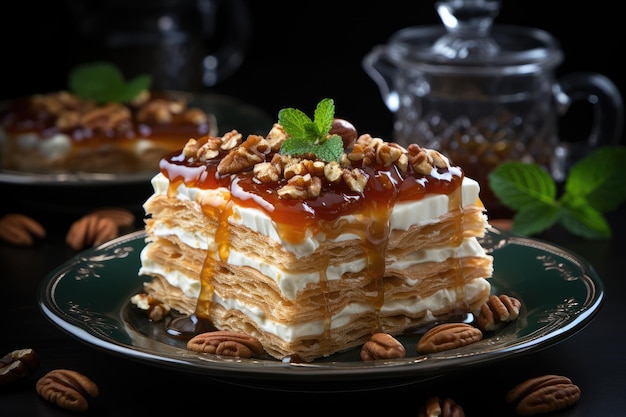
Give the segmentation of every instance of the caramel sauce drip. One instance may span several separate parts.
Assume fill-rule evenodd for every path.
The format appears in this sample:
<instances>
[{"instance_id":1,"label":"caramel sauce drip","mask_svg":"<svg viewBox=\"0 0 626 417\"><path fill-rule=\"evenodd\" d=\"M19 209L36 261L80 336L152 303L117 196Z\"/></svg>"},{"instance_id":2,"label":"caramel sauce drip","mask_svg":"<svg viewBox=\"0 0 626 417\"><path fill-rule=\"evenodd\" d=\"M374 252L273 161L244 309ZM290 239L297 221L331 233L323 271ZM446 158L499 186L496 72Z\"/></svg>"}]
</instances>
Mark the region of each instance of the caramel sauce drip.
<instances>
[{"instance_id":1,"label":"caramel sauce drip","mask_svg":"<svg viewBox=\"0 0 626 417\"><path fill-rule=\"evenodd\" d=\"M255 180L251 171L223 176L217 174L218 159L201 162L188 162L179 151L161 160L160 170L170 181L170 196L174 195L178 186L183 183L190 187L205 189L226 188L230 193L228 204L224 207L203 207L205 215L219 218L219 226L215 238L215 246L209 249L201 274L201 290L195 314L203 323L205 329L210 319L211 301L214 289L212 279L217 258L227 261L229 249L228 217L232 216L232 204L263 210L274 222L282 240L296 244L302 242L309 231L315 234L323 232L329 240L335 238L341 233L351 233L359 236L368 266L366 270L369 292L375 294L368 300L376 317L373 332L380 331L379 312L384 302L385 255L390 228L390 215L396 202L419 200L430 194L447 194L450 198L450 209L462 210L461 184L463 176L445 169L438 169L439 175L434 176L418 174L410 170L404 176L394 167L366 166L360 167L369 179L363 193L354 192L345 184L323 183L323 192L317 198L302 200L280 199L276 191L285 184L285 180L264 184ZM330 344L331 318L328 280L325 273L330 261L330 255L317 266L321 272L320 284L325 298L323 315L325 324L320 343ZM452 244L459 244L464 237L459 233ZM349 222L341 216L354 215L356 220ZM273 155L268 154L265 161L270 161ZM459 280L464 279L459 268Z\"/></svg>"}]
</instances>

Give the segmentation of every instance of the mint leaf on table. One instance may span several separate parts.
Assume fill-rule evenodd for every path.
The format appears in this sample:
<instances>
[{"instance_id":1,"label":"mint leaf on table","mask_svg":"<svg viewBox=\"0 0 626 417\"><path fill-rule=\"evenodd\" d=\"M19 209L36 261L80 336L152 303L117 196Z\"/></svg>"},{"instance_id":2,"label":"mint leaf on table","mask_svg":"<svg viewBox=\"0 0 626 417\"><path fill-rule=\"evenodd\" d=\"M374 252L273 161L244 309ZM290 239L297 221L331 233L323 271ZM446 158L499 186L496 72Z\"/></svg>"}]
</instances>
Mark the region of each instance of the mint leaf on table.
<instances>
[{"instance_id":1,"label":"mint leaf on table","mask_svg":"<svg viewBox=\"0 0 626 417\"><path fill-rule=\"evenodd\" d=\"M570 196L584 197L590 206L602 212L608 212L617 208L626 198L626 176L623 172L626 168L626 147L602 147L572 167L568 175L565 185L565 195Z\"/></svg>"},{"instance_id":2,"label":"mint leaf on table","mask_svg":"<svg viewBox=\"0 0 626 417\"><path fill-rule=\"evenodd\" d=\"M320 101L316 107L313 120L300 110L293 108L286 108L279 111L278 122L289 136L281 146L280 153L295 156L313 154L324 162L340 161L344 150L341 136L329 133L331 129L335 110L333 99L327 99Z\"/></svg>"},{"instance_id":3,"label":"mint leaf on table","mask_svg":"<svg viewBox=\"0 0 626 417\"><path fill-rule=\"evenodd\" d=\"M125 80L121 71L113 64L107 62L99 61L91 63L82 64L72 69L68 79L68 84L69 90L84 100L92 100L99 104L104 104L112 102L124 103L131 101L138 96L141 92L149 89L152 81L151 77L147 75L142 75L128 81Z\"/></svg>"},{"instance_id":4,"label":"mint leaf on table","mask_svg":"<svg viewBox=\"0 0 626 417\"><path fill-rule=\"evenodd\" d=\"M548 229L558 222L561 215L561 210L559 206L555 204L547 204L540 202L533 203L530 203L518 211L514 218L514 225L512 230L516 233L521 235L528 236L536 234Z\"/></svg>"},{"instance_id":5,"label":"mint leaf on table","mask_svg":"<svg viewBox=\"0 0 626 417\"><path fill-rule=\"evenodd\" d=\"M611 237L611 231L610 226L603 214L589 205L584 206L570 207L566 210L564 210L561 218L561 222L571 233L590 239L605 239Z\"/></svg>"},{"instance_id":6,"label":"mint leaf on table","mask_svg":"<svg viewBox=\"0 0 626 417\"><path fill-rule=\"evenodd\" d=\"M556 184L547 172L537 164L531 164L513 161L505 162L494 169L489 176L489 185L496 196L503 204L516 212L513 218L512 232L527 236L542 232L559 223L573 234L590 239L608 239L611 235L611 228L603 214L617 208L626 198L626 176L622 175L626 161L626 146L607 146L598 149L574 165L569 172L565 182L562 195L558 198Z\"/></svg>"},{"instance_id":7,"label":"mint leaf on table","mask_svg":"<svg viewBox=\"0 0 626 417\"><path fill-rule=\"evenodd\" d=\"M491 188L503 204L512 209L518 210L526 206L535 204L537 202L542 202L547 205L555 205L556 187L554 181L546 171L538 165L519 162L507 162L498 166L491 174L489 178Z\"/></svg>"}]
</instances>

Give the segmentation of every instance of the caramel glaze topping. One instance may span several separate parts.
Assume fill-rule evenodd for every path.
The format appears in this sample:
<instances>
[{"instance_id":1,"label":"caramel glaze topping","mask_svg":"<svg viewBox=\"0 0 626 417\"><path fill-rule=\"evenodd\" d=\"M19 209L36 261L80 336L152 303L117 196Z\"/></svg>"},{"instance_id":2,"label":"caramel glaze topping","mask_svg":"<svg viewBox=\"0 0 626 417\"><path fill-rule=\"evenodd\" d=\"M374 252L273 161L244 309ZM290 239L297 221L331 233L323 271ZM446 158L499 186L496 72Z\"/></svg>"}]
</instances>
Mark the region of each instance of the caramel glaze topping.
<instances>
[{"instance_id":1,"label":"caramel glaze topping","mask_svg":"<svg viewBox=\"0 0 626 417\"><path fill-rule=\"evenodd\" d=\"M450 210L462 209L461 188L464 173L457 167L450 167L446 159L439 155L425 154L430 162L426 169L409 156L409 162L403 169L396 164L366 163L366 159L350 161L349 166L342 162L343 167L351 172L355 169L367 180L361 191L354 191L345 181L331 182L321 174L321 190L318 196L313 198L281 198L278 191L287 184L288 180L282 177L275 181L263 182L258 180L251 167L229 174L219 174L218 167L227 151L221 150L217 156L207 159L189 157L183 152L176 152L162 159L159 170L170 180L169 196L174 196L179 185L183 183L188 187L207 189L226 188L230 193L230 201L222 207L202 207L208 216L217 216L219 220L215 247L221 260L227 261L229 251L229 228L228 219L232 214L232 204L259 209L266 213L274 222L282 239L287 242L298 243L304 239L308 231L314 233L323 232L330 240L342 233L352 233L360 237L368 265L364 273L368 274L372 296L369 302L377 315L384 302L383 278L385 274L385 257L389 228L390 215L395 202L420 200L428 194L445 194L450 197ZM207 254L201 275L202 286L194 317L185 319L183 323L171 323L170 329L188 327L191 318L205 332L209 318L213 290L212 277L216 257L214 252ZM330 343L331 315L328 300L322 313L325 318L326 329L320 343ZM349 145L345 152L349 155L362 142L379 146L383 142L366 135ZM324 275L329 258L319 264L322 291L328 298L328 283ZM276 161L279 145L267 150L261 162ZM412 144L404 153L415 155L424 150ZM197 142L197 148L216 138L200 138ZM354 220L345 220L347 215L355 215ZM380 330L378 324L372 333Z\"/></svg>"},{"instance_id":2,"label":"caramel glaze topping","mask_svg":"<svg viewBox=\"0 0 626 417\"><path fill-rule=\"evenodd\" d=\"M171 142L170 151L178 150L189 138L214 133L214 127L208 115L200 109L187 107L187 99L184 95L165 92L144 92L134 102L124 104L114 103L99 105L91 101L83 100L66 91L21 97L12 101L9 106L0 113L0 127L10 134L16 134L32 132L36 133L44 140L60 133L65 133L76 147L98 147L115 142L119 147L135 138L146 138L166 144Z\"/></svg>"}]
</instances>

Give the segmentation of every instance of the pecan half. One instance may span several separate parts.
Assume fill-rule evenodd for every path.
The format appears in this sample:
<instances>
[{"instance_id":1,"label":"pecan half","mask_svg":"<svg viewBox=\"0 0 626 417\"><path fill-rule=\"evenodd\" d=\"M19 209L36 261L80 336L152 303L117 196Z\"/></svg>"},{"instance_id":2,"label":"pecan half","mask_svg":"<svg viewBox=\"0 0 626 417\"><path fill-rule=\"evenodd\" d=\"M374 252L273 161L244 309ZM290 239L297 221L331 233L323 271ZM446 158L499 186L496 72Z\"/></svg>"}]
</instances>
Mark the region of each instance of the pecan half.
<instances>
[{"instance_id":1,"label":"pecan half","mask_svg":"<svg viewBox=\"0 0 626 417\"><path fill-rule=\"evenodd\" d=\"M252 336L243 333L231 331L213 331L199 334L190 339L187 344L187 349L197 352L244 358L249 358L253 356L258 356L264 354L264 349L259 340Z\"/></svg>"},{"instance_id":2,"label":"pecan half","mask_svg":"<svg viewBox=\"0 0 626 417\"><path fill-rule=\"evenodd\" d=\"M49 372L37 381L36 387L36 391L42 398L55 404L62 408L73 411L87 411L89 404L87 399L97 398L99 394L98 386L87 377L76 371L65 369L57 369Z\"/></svg>"},{"instance_id":3,"label":"pecan half","mask_svg":"<svg viewBox=\"0 0 626 417\"><path fill-rule=\"evenodd\" d=\"M30 217L19 213L8 213L0 218L0 239L12 244L19 246L28 247L34 245L34 238L38 238L42 239L46 236L46 232L42 225Z\"/></svg>"},{"instance_id":4,"label":"pecan half","mask_svg":"<svg viewBox=\"0 0 626 417\"><path fill-rule=\"evenodd\" d=\"M574 405L580 399L581 391L579 387L573 383L569 378L562 376L550 374L529 379L519 384L509 391L506 396L506 402L510 404L516 404L515 409L517 415L526 416L549 413Z\"/></svg>"},{"instance_id":5,"label":"pecan half","mask_svg":"<svg viewBox=\"0 0 626 417\"><path fill-rule=\"evenodd\" d=\"M66 237L66 243L75 250L80 250L90 246L96 246L114 238L119 235L119 227L115 220L111 218L92 214L88 214L76 221L71 225Z\"/></svg>"},{"instance_id":6,"label":"pecan half","mask_svg":"<svg viewBox=\"0 0 626 417\"><path fill-rule=\"evenodd\" d=\"M26 378L34 373L39 367L39 359L37 354L33 349L27 348L25 349L15 350L0 358L0 386L4 386L22 379Z\"/></svg>"},{"instance_id":7,"label":"pecan half","mask_svg":"<svg viewBox=\"0 0 626 417\"><path fill-rule=\"evenodd\" d=\"M502 324L516 320L518 318L521 306L521 302L515 298L504 294L499 296L491 295L485 303L481 307L476 324L482 331L494 331Z\"/></svg>"},{"instance_id":8,"label":"pecan half","mask_svg":"<svg viewBox=\"0 0 626 417\"><path fill-rule=\"evenodd\" d=\"M440 400L440 398L435 396L428 399L425 405L418 410L418 417L465 417L465 413L461 406L457 404L454 400L447 398Z\"/></svg>"},{"instance_id":9,"label":"pecan half","mask_svg":"<svg viewBox=\"0 0 626 417\"><path fill-rule=\"evenodd\" d=\"M135 215L129 210L121 208L112 207L108 208L101 208L93 211L88 214L95 215L101 217L107 218L111 218L120 228L129 228L133 226L135 222Z\"/></svg>"},{"instance_id":10,"label":"pecan half","mask_svg":"<svg viewBox=\"0 0 626 417\"><path fill-rule=\"evenodd\" d=\"M399 341L389 334L385 333L375 333L370 338L362 347L360 352L360 356L363 361L367 361L379 359L387 359L402 358L406 356L406 351L403 345Z\"/></svg>"},{"instance_id":11,"label":"pecan half","mask_svg":"<svg viewBox=\"0 0 626 417\"><path fill-rule=\"evenodd\" d=\"M482 339L482 334L481 330L467 323L443 323L432 328L425 333L420 339L417 345L417 352L421 354L433 353L461 347L474 343Z\"/></svg>"}]
</instances>

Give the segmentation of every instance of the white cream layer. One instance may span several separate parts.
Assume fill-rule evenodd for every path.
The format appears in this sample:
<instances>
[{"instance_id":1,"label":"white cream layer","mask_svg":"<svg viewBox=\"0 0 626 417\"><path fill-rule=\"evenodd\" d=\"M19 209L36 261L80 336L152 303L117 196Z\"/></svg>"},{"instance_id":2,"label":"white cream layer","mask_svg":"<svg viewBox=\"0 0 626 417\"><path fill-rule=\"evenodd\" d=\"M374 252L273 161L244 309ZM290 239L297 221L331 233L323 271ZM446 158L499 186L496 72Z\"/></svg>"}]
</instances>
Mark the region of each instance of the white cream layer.
<instances>
[{"instance_id":1,"label":"white cream layer","mask_svg":"<svg viewBox=\"0 0 626 417\"><path fill-rule=\"evenodd\" d=\"M285 298L292 300L311 282L319 282L322 276L320 271L305 273L293 273L278 266L260 262L231 248L227 262L232 265L252 267L276 282ZM448 196L432 194L418 201L397 203L390 220L393 227L407 229L413 224L431 224L448 211ZM387 268L404 269L420 263L429 262L440 262L450 258L456 258L472 256L484 257L486 253L475 238L465 239L460 246L434 249L423 249L412 253L400 259L387 259ZM238 224L245 223L246 227L280 242L278 232L273 221L263 210L234 206L230 222ZM225 188L214 190L203 190L187 187L183 184L178 187L176 197L182 200L187 200L219 207L225 205L228 200L229 194ZM196 234L180 228L171 228L164 223L156 221L153 232L157 236L165 236L176 235L182 242L190 247L206 251L214 241L210 235ZM200 290L199 283L174 271L159 271L157 266L142 256L142 274L157 273L166 277L172 285L181 288L189 297L197 297ZM345 262L339 265L329 265L324 273L327 280L339 280L345 273L362 271L368 265L365 258L357 258L350 262ZM318 235L305 238L303 244L283 244L284 250L290 251L297 256L304 256L313 252L326 237ZM478 198L479 187L476 181L465 178L463 185L463 205L474 204ZM166 195L169 185L167 177L160 173L153 177L152 184L155 192L151 198L161 195ZM339 235L336 240L355 239L356 235Z\"/></svg>"},{"instance_id":2,"label":"white cream layer","mask_svg":"<svg viewBox=\"0 0 626 417\"><path fill-rule=\"evenodd\" d=\"M258 209L234 206L232 215L229 219L230 223L239 225L244 224L250 229L270 238L280 244L284 250L292 253L298 257L308 256L316 251L322 241L327 237L323 234L306 236L301 243L284 242L281 238L275 223L264 211ZM394 205L390 218L390 229L408 230L413 224L418 226L436 223L440 217L449 211L449 196L442 194L429 194L422 199L415 201L399 202ZM217 207L224 207L230 197L227 189L223 188L208 190L187 187L184 183L177 187L175 197L182 200L194 201L201 205L206 204ZM462 186L462 206L474 205L478 201L480 188L475 180L465 177ZM154 191L152 198L159 195L167 195L169 187L169 181L165 175L159 173L152 178L152 184ZM188 233L181 231L179 237L187 239L183 241L191 246L205 249L209 246L194 246L195 244L208 245L204 236L192 236ZM342 234L333 241L338 241L359 238L352 234ZM345 219L350 222L355 220L355 216L346 216ZM157 233L167 233L164 231L157 231Z\"/></svg>"},{"instance_id":3,"label":"white cream layer","mask_svg":"<svg viewBox=\"0 0 626 417\"><path fill-rule=\"evenodd\" d=\"M228 309L235 309L241 311L253 320L260 329L275 335L288 342L293 341L301 337L323 334L326 329L327 324L326 320L313 321L294 325L287 325L270 320L259 309L243 304L238 300L230 299L223 299L215 292L213 302L218 303ZM383 304L381 311L406 312L406 314L423 314L426 318L433 317L432 311L437 311L443 306L447 306L458 302L456 290L442 289L430 296L423 298L417 297L397 302ZM334 329L347 325L355 314L373 312L373 306L365 303L351 303L330 319L330 328ZM472 299L482 293L489 290L490 284L484 278L478 278L465 285L463 289L463 299Z\"/></svg>"},{"instance_id":4,"label":"white cream layer","mask_svg":"<svg viewBox=\"0 0 626 417\"><path fill-rule=\"evenodd\" d=\"M219 293L215 290L212 301L218 303L228 309L235 309L241 311L253 320L260 329L275 335L288 342L304 336L323 334L327 324L325 320L319 320L293 325L287 325L271 320L259 309L243 303L239 300L222 298ZM456 302L459 294L454 289L442 289L427 297L417 297L397 301L385 302L380 311L384 313L388 311L403 312L407 314L425 314L425 317L432 317L432 311L437 311L444 307ZM161 267L146 259L141 252L142 266L139 274L149 274L156 273L165 277L171 284L181 288L188 296L197 297L200 291L200 282L191 280L178 271L164 271ZM352 316L360 313L373 311L373 306L365 303L352 303L332 317L330 323L331 329L340 327L348 323ZM488 281L482 278L478 278L465 285L463 289L463 297L470 300L491 287Z\"/></svg>"},{"instance_id":5,"label":"white cream layer","mask_svg":"<svg viewBox=\"0 0 626 417\"><path fill-rule=\"evenodd\" d=\"M246 266L257 270L275 281L283 296L290 300L295 300L297 294L305 288L307 284L319 282L322 276L320 270L307 273L295 273L282 269L277 265L270 265L238 252L231 248L227 262L231 265L240 266ZM404 269L425 262L440 262L449 258L474 257L482 257L486 255L484 250L475 238L465 239L459 247L450 247L439 249L423 249L410 254L399 261L394 259L387 267L397 269ZM197 298L200 292L200 282L189 277L176 270L164 270L145 256L145 249L141 254L141 261L142 265L139 274L149 275L155 273L164 276L172 286L178 287L188 296ZM367 267L367 259L360 258L353 261L330 266L325 271L326 280L339 280L346 272L358 272Z\"/></svg>"}]
</instances>

